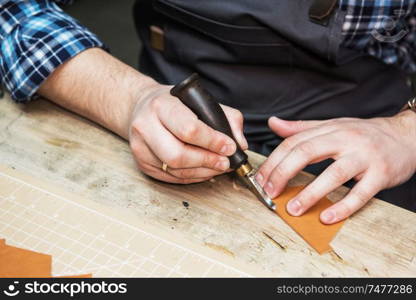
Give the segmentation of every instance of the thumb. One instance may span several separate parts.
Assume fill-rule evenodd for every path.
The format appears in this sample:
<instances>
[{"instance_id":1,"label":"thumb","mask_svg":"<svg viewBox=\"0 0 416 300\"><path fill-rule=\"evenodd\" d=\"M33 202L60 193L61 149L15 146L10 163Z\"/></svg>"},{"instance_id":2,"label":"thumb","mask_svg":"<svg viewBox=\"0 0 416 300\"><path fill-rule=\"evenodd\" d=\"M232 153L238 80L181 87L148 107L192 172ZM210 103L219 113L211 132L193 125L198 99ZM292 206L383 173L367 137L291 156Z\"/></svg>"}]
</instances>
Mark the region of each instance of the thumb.
<instances>
[{"instance_id":1,"label":"thumb","mask_svg":"<svg viewBox=\"0 0 416 300\"><path fill-rule=\"evenodd\" d=\"M324 121L302 121L304 120L290 121L284 120L274 116L269 118L268 123L269 127L278 135L284 138L288 137L308 129L321 125Z\"/></svg>"}]
</instances>

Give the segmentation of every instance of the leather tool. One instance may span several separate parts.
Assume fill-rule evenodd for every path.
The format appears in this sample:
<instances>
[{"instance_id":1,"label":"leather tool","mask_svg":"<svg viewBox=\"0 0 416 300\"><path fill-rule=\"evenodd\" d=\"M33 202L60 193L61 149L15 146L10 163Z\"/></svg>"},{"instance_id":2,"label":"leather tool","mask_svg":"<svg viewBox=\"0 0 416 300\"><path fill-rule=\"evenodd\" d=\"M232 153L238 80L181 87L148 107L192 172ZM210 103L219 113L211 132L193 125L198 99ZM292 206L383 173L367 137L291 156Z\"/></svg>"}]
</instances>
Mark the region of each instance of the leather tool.
<instances>
[{"instance_id":1,"label":"leather tool","mask_svg":"<svg viewBox=\"0 0 416 300\"><path fill-rule=\"evenodd\" d=\"M251 191L256 195L259 200L271 210L275 211L276 207L272 200L270 198L264 191L260 184L256 181L255 177L256 171L249 162L247 154L242 150L234 137L229 123L220 105L215 101L213 96L202 86L198 74L195 73L171 89L171 94L181 100L181 102L194 112L198 117L203 122L214 129L223 133L233 138L237 145L237 150L233 155L229 156L230 166L243 180Z\"/></svg>"}]
</instances>

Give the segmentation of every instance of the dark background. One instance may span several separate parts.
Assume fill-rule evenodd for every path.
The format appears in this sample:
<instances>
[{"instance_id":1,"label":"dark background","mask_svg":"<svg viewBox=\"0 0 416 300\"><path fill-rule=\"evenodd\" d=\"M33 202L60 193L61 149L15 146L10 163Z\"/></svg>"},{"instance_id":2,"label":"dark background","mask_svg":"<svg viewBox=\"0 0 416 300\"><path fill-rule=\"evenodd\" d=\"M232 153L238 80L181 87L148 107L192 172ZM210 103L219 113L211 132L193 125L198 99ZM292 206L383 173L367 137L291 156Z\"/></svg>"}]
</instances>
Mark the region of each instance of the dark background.
<instances>
[{"instance_id":1,"label":"dark background","mask_svg":"<svg viewBox=\"0 0 416 300\"><path fill-rule=\"evenodd\" d=\"M136 68L137 68L138 56L140 45L134 26L132 14L132 6L136 0L123 0L119 1L111 0L77 0L71 5L63 6L64 10L93 32L109 47L112 54L124 62Z\"/></svg>"}]
</instances>

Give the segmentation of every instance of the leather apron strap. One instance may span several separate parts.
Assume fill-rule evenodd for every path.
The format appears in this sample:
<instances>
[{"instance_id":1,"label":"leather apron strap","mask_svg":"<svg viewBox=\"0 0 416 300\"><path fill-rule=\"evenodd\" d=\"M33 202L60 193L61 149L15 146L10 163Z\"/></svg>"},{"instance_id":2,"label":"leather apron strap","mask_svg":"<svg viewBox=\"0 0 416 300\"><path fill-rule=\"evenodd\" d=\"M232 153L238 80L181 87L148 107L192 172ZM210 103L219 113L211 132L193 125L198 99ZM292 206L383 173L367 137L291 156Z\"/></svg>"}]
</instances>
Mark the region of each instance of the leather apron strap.
<instances>
[{"instance_id":1,"label":"leather apron strap","mask_svg":"<svg viewBox=\"0 0 416 300\"><path fill-rule=\"evenodd\" d=\"M310 8L309 13L309 17L312 22L325 26L327 26L330 18L335 8L338 1L339 0L314 0L313 3Z\"/></svg>"}]
</instances>

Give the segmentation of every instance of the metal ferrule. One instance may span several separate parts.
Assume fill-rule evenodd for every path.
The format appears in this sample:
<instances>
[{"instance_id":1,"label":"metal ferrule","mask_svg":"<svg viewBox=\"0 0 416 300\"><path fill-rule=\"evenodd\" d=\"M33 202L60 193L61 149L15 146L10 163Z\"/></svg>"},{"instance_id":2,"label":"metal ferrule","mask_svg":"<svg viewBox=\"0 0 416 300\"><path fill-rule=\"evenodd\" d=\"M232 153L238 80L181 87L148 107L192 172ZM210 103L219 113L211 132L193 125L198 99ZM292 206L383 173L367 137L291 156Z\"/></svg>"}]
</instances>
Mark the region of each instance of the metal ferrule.
<instances>
[{"instance_id":1,"label":"metal ferrule","mask_svg":"<svg viewBox=\"0 0 416 300\"><path fill-rule=\"evenodd\" d=\"M253 167L248 163L241 165L236 171L238 175L242 177L247 176L251 171L252 173Z\"/></svg>"}]
</instances>

